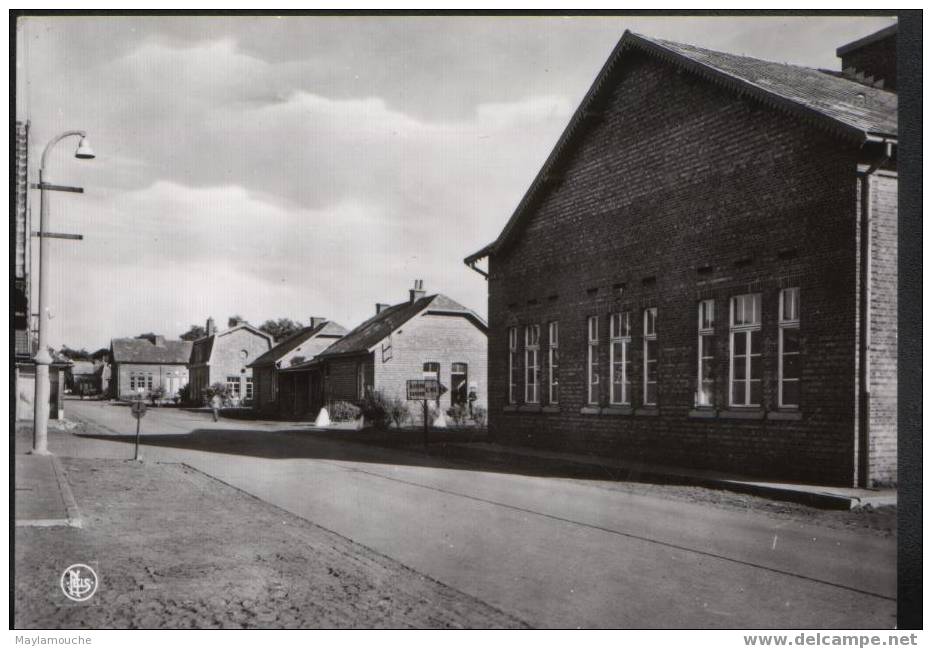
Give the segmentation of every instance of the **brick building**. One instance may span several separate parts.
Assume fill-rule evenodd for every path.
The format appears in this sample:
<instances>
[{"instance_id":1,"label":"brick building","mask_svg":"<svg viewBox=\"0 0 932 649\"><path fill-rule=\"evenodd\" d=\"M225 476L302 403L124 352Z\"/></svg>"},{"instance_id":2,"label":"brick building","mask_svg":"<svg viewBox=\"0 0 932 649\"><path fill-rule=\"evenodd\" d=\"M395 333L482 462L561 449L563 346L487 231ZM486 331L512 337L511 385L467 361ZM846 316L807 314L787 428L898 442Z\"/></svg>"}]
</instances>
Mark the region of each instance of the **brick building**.
<instances>
[{"instance_id":1,"label":"brick building","mask_svg":"<svg viewBox=\"0 0 932 649\"><path fill-rule=\"evenodd\" d=\"M273 339L271 335L243 321L237 322L222 332L217 332L213 318L208 318L206 325L206 335L194 341L190 358L189 367L192 399L196 402L202 402L207 387L216 383L226 384L234 404L251 403L254 395L253 371L249 366L254 360L272 348Z\"/></svg>"},{"instance_id":2,"label":"brick building","mask_svg":"<svg viewBox=\"0 0 932 649\"><path fill-rule=\"evenodd\" d=\"M785 479L844 485L896 482L897 97L855 70L837 73L768 62L625 33L497 240L464 260L489 278L490 434L497 441ZM487 257L487 273L477 267Z\"/></svg>"},{"instance_id":3,"label":"brick building","mask_svg":"<svg viewBox=\"0 0 932 649\"><path fill-rule=\"evenodd\" d=\"M192 342L177 340L167 340L162 336L154 336L150 338L118 338L111 341L110 355L111 361L109 383L110 395L114 398L128 399L148 394L152 390L160 387L164 389L164 398L169 399L178 396L179 390L189 382L187 365L190 359Z\"/></svg>"},{"instance_id":4,"label":"brick building","mask_svg":"<svg viewBox=\"0 0 932 649\"><path fill-rule=\"evenodd\" d=\"M253 371L254 389L254 408L265 414L291 416L306 409L306 401L307 389L296 389L294 382L301 375L291 374L286 381L285 398L279 401L279 370L312 360L346 333L346 329L339 324L320 317L311 317L309 326L284 339L249 365Z\"/></svg>"},{"instance_id":5,"label":"brick building","mask_svg":"<svg viewBox=\"0 0 932 649\"><path fill-rule=\"evenodd\" d=\"M474 312L442 294L426 295L419 279L406 301L393 305L377 303L375 314L318 355L316 359L281 370L280 375L282 382L293 376L297 386L308 393L306 416L314 417L322 405L340 401L359 402L368 390L380 392L387 397L406 398L406 382L410 379L435 378L448 388L435 405L444 410L456 404L468 405L470 391L475 393L474 405L487 407L487 325ZM412 405L410 409L414 421L419 421L420 410Z\"/></svg>"}]
</instances>

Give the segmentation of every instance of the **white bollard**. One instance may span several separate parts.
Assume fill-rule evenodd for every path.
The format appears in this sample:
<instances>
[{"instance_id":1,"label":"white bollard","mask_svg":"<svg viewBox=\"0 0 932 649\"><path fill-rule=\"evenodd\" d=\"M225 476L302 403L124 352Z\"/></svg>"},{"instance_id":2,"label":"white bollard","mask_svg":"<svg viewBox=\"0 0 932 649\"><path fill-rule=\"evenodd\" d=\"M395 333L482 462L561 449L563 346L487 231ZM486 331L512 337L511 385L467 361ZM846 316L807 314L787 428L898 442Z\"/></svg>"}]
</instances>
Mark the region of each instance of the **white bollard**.
<instances>
[{"instance_id":1,"label":"white bollard","mask_svg":"<svg viewBox=\"0 0 932 649\"><path fill-rule=\"evenodd\" d=\"M326 407L322 407L316 419L313 426L322 428L327 427L331 425L331 421Z\"/></svg>"},{"instance_id":2,"label":"white bollard","mask_svg":"<svg viewBox=\"0 0 932 649\"><path fill-rule=\"evenodd\" d=\"M432 427L437 428L446 428L447 426L446 416L443 410L439 409L436 417L432 423Z\"/></svg>"}]
</instances>

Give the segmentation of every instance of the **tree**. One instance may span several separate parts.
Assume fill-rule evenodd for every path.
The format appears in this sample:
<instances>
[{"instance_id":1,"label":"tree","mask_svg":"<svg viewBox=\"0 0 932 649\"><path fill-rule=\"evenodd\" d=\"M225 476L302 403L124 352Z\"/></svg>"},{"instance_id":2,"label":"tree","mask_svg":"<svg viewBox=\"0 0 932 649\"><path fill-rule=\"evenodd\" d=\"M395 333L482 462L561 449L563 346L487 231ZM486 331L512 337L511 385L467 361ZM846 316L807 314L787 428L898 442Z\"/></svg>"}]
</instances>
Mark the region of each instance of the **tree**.
<instances>
[{"instance_id":1,"label":"tree","mask_svg":"<svg viewBox=\"0 0 932 649\"><path fill-rule=\"evenodd\" d=\"M101 348L92 353L90 357L94 360L108 360L110 353L110 348Z\"/></svg>"},{"instance_id":2,"label":"tree","mask_svg":"<svg viewBox=\"0 0 932 649\"><path fill-rule=\"evenodd\" d=\"M277 320L270 319L264 322L258 329L271 335L276 342L280 341L297 332L302 328L301 324L288 318L281 318Z\"/></svg>"},{"instance_id":3,"label":"tree","mask_svg":"<svg viewBox=\"0 0 932 649\"><path fill-rule=\"evenodd\" d=\"M181 335L179 339L186 341L193 341L198 339L207 335L206 329L199 325L191 325L188 331Z\"/></svg>"},{"instance_id":4,"label":"tree","mask_svg":"<svg viewBox=\"0 0 932 649\"><path fill-rule=\"evenodd\" d=\"M91 355L85 348L77 349L73 349L64 344L60 351L60 355L72 360L91 360Z\"/></svg>"},{"instance_id":5,"label":"tree","mask_svg":"<svg viewBox=\"0 0 932 649\"><path fill-rule=\"evenodd\" d=\"M233 315L228 318L228 327L232 328L246 321L239 315Z\"/></svg>"},{"instance_id":6,"label":"tree","mask_svg":"<svg viewBox=\"0 0 932 649\"><path fill-rule=\"evenodd\" d=\"M144 339L148 340L154 344L156 338L156 334L151 332L147 332L136 336L135 339Z\"/></svg>"}]
</instances>

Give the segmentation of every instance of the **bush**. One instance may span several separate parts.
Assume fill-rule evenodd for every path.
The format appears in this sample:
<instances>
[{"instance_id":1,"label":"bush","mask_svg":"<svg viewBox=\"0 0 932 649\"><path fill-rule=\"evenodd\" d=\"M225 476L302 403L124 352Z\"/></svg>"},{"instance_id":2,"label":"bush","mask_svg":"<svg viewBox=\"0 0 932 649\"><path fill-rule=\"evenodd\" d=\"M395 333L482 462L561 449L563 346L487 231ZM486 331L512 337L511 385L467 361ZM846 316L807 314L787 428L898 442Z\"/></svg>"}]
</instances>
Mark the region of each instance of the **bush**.
<instances>
[{"instance_id":1,"label":"bush","mask_svg":"<svg viewBox=\"0 0 932 649\"><path fill-rule=\"evenodd\" d=\"M187 404L191 402L192 398L192 392L190 384L186 384L180 388L178 394L178 400L182 403Z\"/></svg>"},{"instance_id":2,"label":"bush","mask_svg":"<svg viewBox=\"0 0 932 649\"><path fill-rule=\"evenodd\" d=\"M463 427L470 417L468 409L464 404L457 404L447 410L446 414L451 420L455 427Z\"/></svg>"},{"instance_id":3,"label":"bush","mask_svg":"<svg viewBox=\"0 0 932 649\"><path fill-rule=\"evenodd\" d=\"M484 407L474 405L472 410L471 419L475 423L477 427L483 428L486 426L487 418L487 411Z\"/></svg>"},{"instance_id":4,"label":"bush","mask_svg":"<svg viewBox=\"0 0 932 649\"><path fill-rule=\"evenodd\" d=\"M358 418L361 412L360 408L350 402L342 401L336 401L331 404L329 411L331 420L335 422L341 422L352 421Z\"/></svg>"},{"instance_id":5,"label":"bush","mask_svg":"<svg viewBox=\"0 0 932 649\"><path fill-rule=\"evenodd\" d=\"M396 397L386 400L386 412L389 419L394 423L396 428L400 428L410 417L410 413L406 402L399 398Z\"/></svg>"},{"instance_id":6,"label":"bush","mask_svg":"<svg viewBox=\"0 0 932 649\"><path fill-rule=\"evenodd\" d=\"M360 404L360 410L365 419L378 429L386 429L390 423L391 419L388 413L388 406L387 401L381 391L375 391L367 390L366 395Z\"/></svg>"},{"instance_id":7,"label":"bush","mask_svg":"<svg viewBox=\"0 0 932 649\"><path fill-rule=\"evenodd\" d=\"M215 395L219 396L221 401L221 406L228 406L232 403L228 387L223 383L218 382L204 389L203 397L205 405L211 405L212 400Z\"/></svg>"},{"instance_id":8,"label":"bush","mask_svg":"<svg viewBox=\"0 0 932 649\"><path fill-rule=\"evenodd\" d=\"M153 406L157 405L157 403L163 399L165 395L165 390L163 386L157 386L148 390L147 396Z\"/></svg>"}]
</instances>

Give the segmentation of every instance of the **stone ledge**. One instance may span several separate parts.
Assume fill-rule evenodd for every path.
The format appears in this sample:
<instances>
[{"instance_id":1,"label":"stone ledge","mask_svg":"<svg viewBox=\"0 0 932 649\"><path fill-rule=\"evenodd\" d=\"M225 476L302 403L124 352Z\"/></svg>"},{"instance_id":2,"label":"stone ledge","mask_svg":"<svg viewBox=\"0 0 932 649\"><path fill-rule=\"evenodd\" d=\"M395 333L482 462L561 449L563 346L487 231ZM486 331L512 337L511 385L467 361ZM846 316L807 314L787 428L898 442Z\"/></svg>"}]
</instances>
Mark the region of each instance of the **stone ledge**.
<instances>
[{"instance_id":1,"label":"stone ledge","mask_svg":"<svg viewBox=\"0 0 932 649\"><path fill-rule=\"evenodd\" d=\"M718 413L715 409L711 408L700 408L696 409L691 409L688 414L689 418L704 419L713 419L718 417Z\"/></svg>"},{"instance_id":2,"label":"stone ledge","mask_svg":"<svg viewBox=\"0 0 932 649\"><path fill-rule=\"evenodd\" d=\"M747 410L720 410L718 416L723 419L740 419L759 420L764 418L764 411L761 409L749 409Z\"/></svg>"},{"instance_id":3,"label":"stone ledge","mask_svg":"<svg viewBox=\"0 0 932 649\"><path fill-rule=\"evenodd\" d=\"M802 420L802 413L797 410L783 410L779 411L772 411L767 413L767 419L771 420L786 421L798 421Z\"/></svg>"},{"instance_id":4,"label":"stone ledge","mask_svg":"<svg viewBox=\"0 0 932 649\"><path fill-rule=\"evenodd\" d=\"M536 413L541 412L541 405L537 404L526 404L518 407L518 412L529 413Z\"/></svg>"},{"instance_id":5,"label":"stone ledge","mask_svg":"<svg viewBox=\"0 0 932 649\"><path fill-rule=\"evenodd\" d=\"M601 414L609 416L619 416L630 415L633 413L633 409L629 406L616 405L610 406L601 409Z\"/></svg>"},{"instance_id":6,"label":"stone ledge","mask_svg":"<svg viewBox=\"0 0 932 649\"><path fill-rule=\"evenodd\" d=\"M580 414L593 415L597 415L601 413L601 408L598 406L585 406L580 409Z\"/></svg>"}]
</instances>

